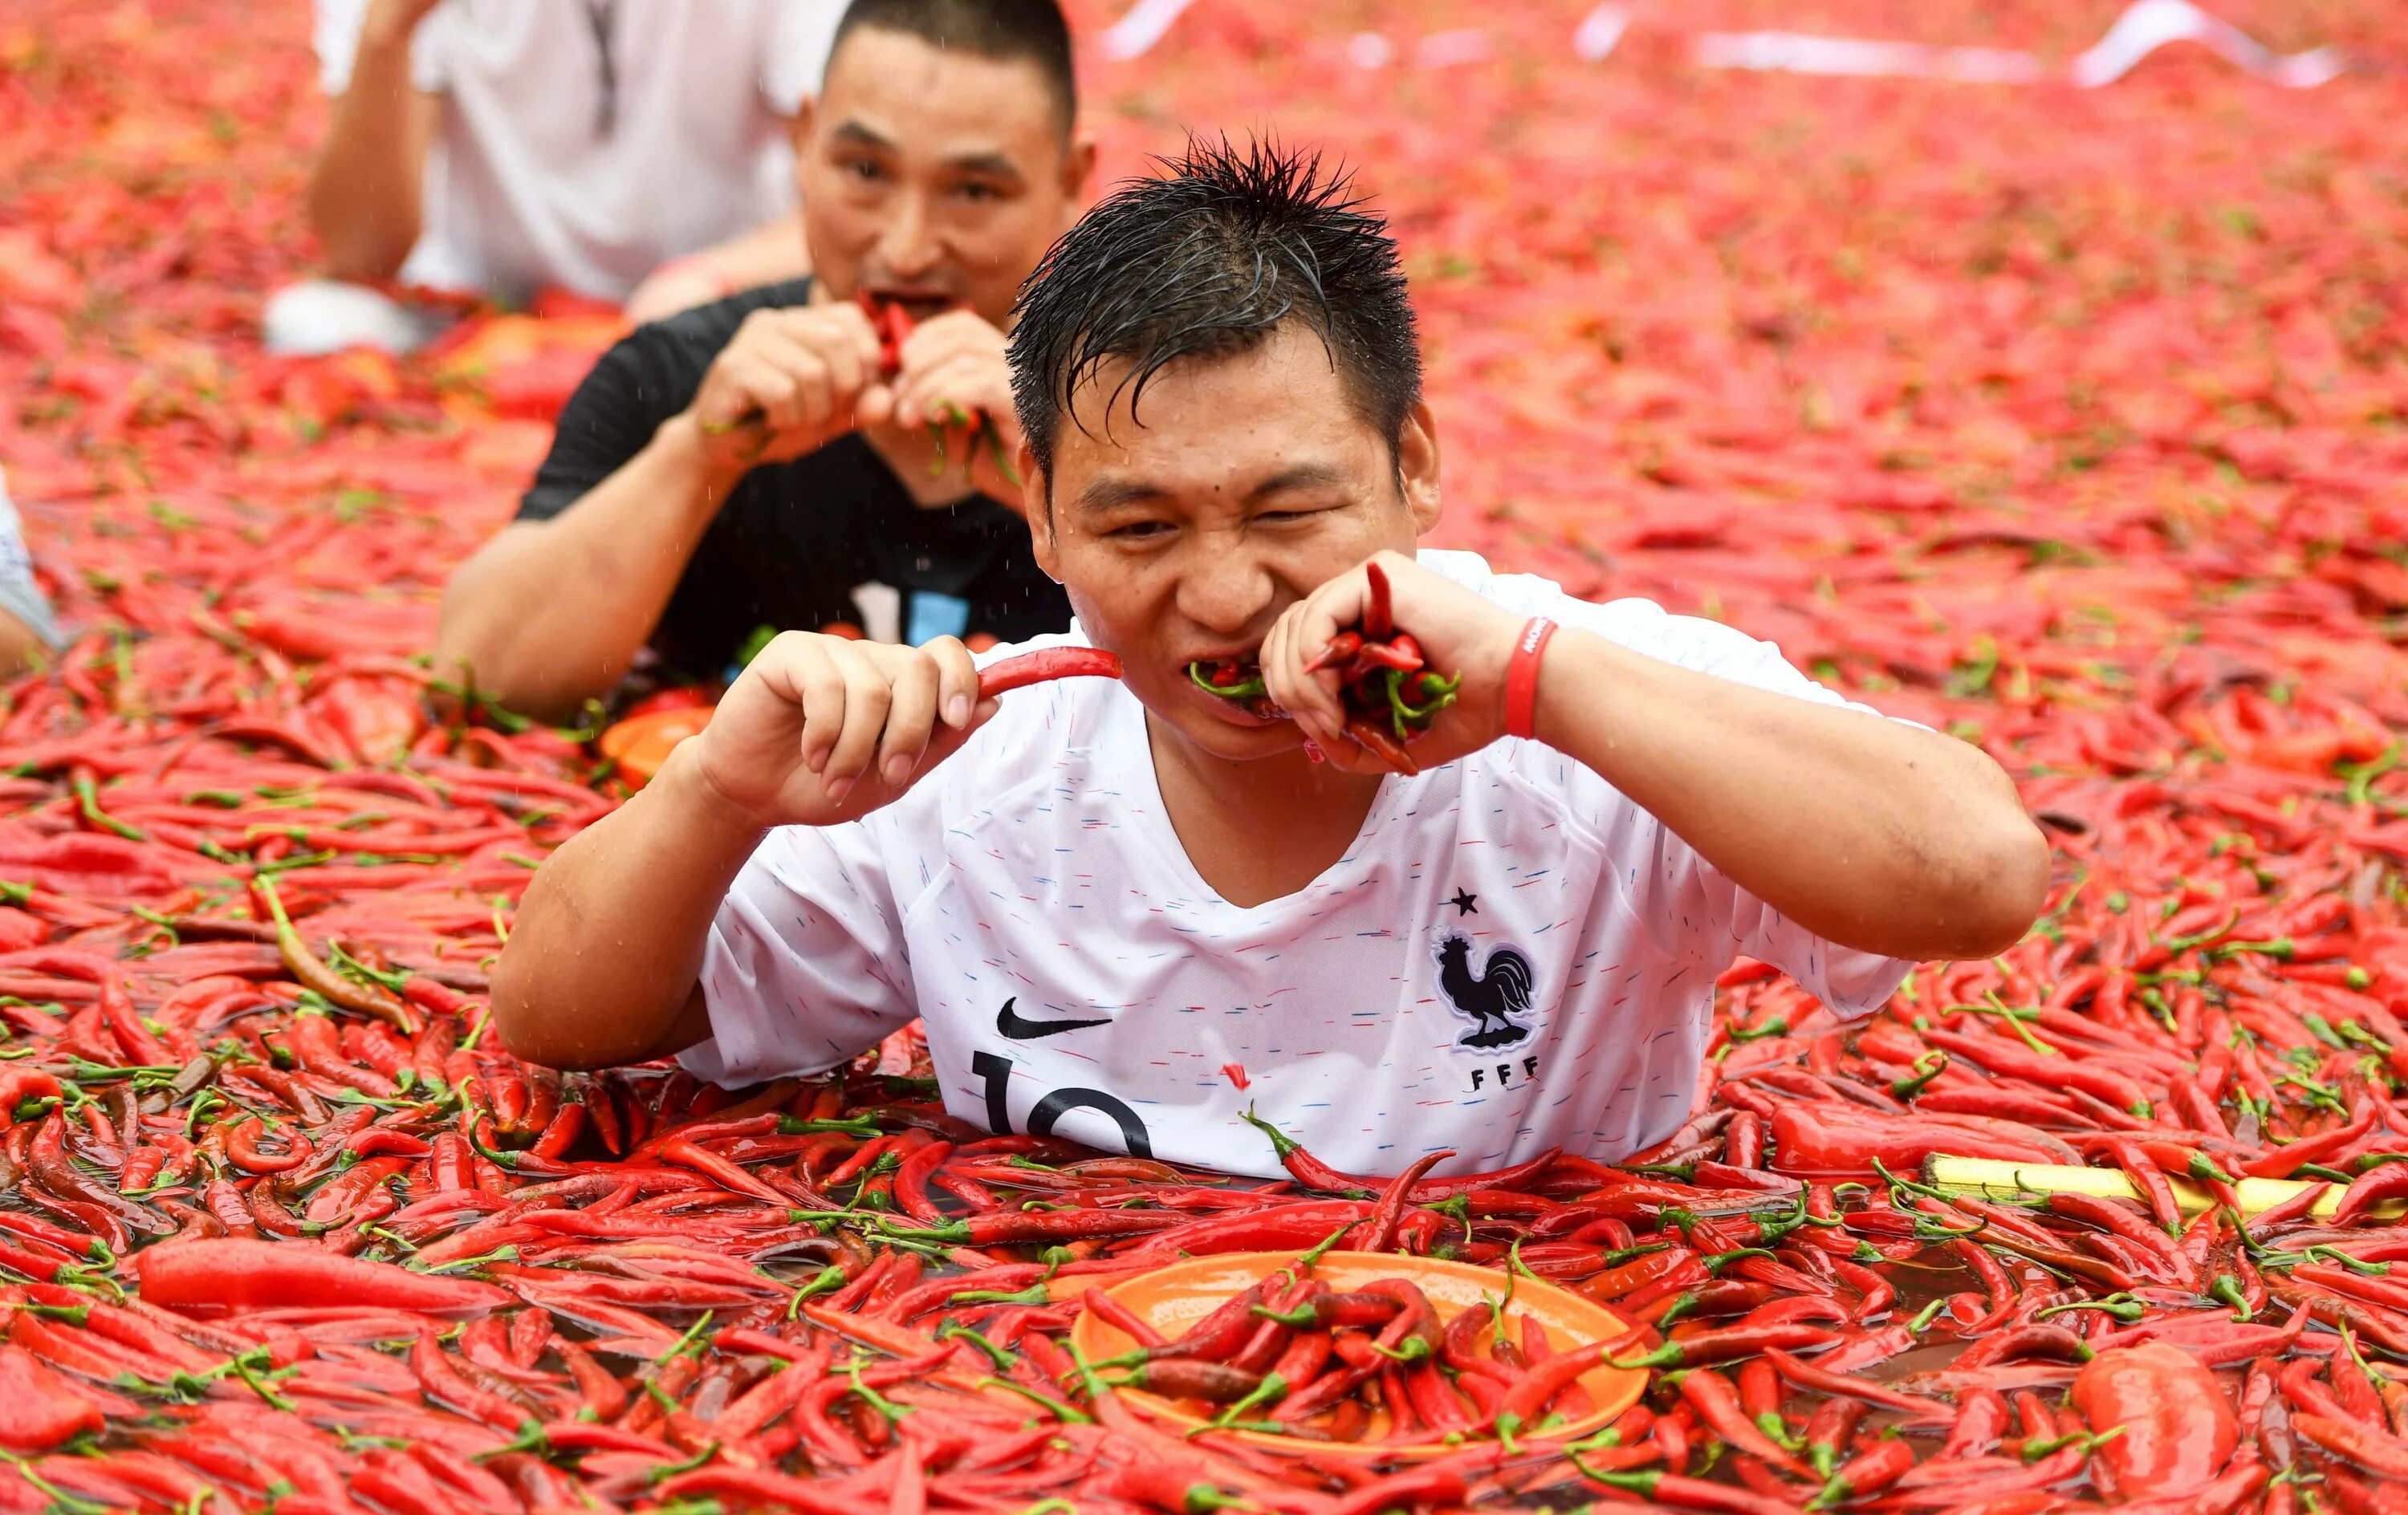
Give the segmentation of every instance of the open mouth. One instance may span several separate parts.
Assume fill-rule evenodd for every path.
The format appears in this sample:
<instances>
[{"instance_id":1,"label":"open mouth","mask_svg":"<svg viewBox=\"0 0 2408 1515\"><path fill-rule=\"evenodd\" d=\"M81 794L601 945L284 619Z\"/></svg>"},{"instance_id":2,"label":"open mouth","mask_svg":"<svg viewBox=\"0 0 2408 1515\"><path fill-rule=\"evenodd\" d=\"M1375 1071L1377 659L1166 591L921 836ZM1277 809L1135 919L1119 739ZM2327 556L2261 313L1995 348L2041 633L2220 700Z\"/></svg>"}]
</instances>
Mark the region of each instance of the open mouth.
<instances>
[{"instance_id":1,"label":"open mouth","mask_svg":"<svg viewBox=\"0 0 2408 1515\"><path fill-rule=\"evenodd\" d=\"M1286 712L1268 695L1258 665L1237 658L1191 661L1186 666L1187 677L1199 691L1221 701L1233 712L1240 712L1255 721L1267 722L1286 720Z\"/></svg>"},{"instance_id":2,"label":"open mouth","mask_svg":"<svg viewBox=\"0 0 2408 1515\"><path fill-rule=\"evenodd\" d=\"M915 324L959 307L964 303L945 293L917 290L871 290L872 298L881 304L899 307L910 316Z\"/></svg>"}]
</instances>

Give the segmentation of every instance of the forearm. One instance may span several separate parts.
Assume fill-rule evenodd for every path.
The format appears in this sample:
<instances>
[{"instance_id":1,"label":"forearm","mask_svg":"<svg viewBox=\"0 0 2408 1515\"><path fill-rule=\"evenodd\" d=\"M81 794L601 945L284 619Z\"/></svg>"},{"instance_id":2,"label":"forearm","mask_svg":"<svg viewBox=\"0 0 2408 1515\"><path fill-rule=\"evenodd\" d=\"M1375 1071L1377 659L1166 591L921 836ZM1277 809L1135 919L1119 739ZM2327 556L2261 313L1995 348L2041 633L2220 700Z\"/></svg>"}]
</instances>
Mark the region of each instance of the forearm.
<instances>
[{"instance_id":1,"label":"forearm","mask_svg":"<svg viewBox=\"0 0 2408 1515\"><path fill-rule=\"evenodd\" d=\"M641 323L663 319L745 290L802 277L811 270L798 214L792 214L708 249L670 260L652 271L629 296L625 307L629 320Z\"/></svg>"},{"instance_id":2,"label":"forearm","mask_svg":"<svg viewBox=\"0 0 2408 1515\"><path fill-rule=\"evenodd\" d=\"M44 644L32 629L6 611L0 611L0 677L13 676L29 665L36 654L46 650Z\"/></svg>"},{"instance_id":3,"label":"forearm","mask_svg":"<svg viewBox=\"0 0 2408 1515\"><path fill-rule=\"evenodd\" d=\"M1537 720L1540 739L1590 767L1659 820L1736 883L1820 936L1859 950L1914 959L1987 955L2017 940L2036 913L2047 881L2047 849L2002 770L1966 743L1902 724L1692 672L1626 650L1591 634L1566 631L1555 637L1541 665Z\"/></svg>"},{"instance_id":4,"label":"forearm","mask_svg":"<svg viewBox=\"0 0 2408 1515\"><path fill-rule=\"evenodd\" d=\"M363 35L349 86L337 103L327 141L311 174L307 208L331 274L346 279L388 279L399 269L420 234L425 135L415 116L420 105L411 81L408 37L406 33L397 37Z\"/></svg>"},{"instance_id":5,"label":"forearm","mask_svg":"<svg viewBox=\"0 0 2408 1515\"><path fill-rule=\"evenodd\" d=\"M617 1065L663 1054L696 983L710 925L722 900L764 834L718 800L695 774L693 743L673 754L657 778L621 808L589 827L549 859L525 893L506 948L492 975L495 1030L511 1052L546 1065L569 1069Z\"/></svg>"},{"instance_id":6,"label":"forearm","mask_svg":"<svg viewBox=\"0 0 2408 1515\"><path fill-rule=\"evenodd\" d=\"M542 717L563 717L614 687L652 634L731 481L705 463L690 422L681 415L663 425L652 443L560 515L547 522L508 527L460 566L448 586L438 629L435 665L440 678L473 685L514 709Z\"/></svg>"},{"instance_id":7,"label":"forearm","mask_svg":"<svg viewBox=\"0 0 2408 1515\"><path fill-rule=\"evenodd\" d=\"M811 271L799 213L795 211L696 254L734 289L741 290L798 278Z\"/></svg>"}]
</instances>

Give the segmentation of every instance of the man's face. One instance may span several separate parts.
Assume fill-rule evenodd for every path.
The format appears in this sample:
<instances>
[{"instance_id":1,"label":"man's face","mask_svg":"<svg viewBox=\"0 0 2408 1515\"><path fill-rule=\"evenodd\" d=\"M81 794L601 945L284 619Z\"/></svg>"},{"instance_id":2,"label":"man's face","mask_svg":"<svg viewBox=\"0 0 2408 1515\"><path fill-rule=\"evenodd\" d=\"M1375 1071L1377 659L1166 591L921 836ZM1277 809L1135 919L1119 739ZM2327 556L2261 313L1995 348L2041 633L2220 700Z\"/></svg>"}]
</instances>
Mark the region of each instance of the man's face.
<instances>
[{"instance_id":1,"label":"man's face","mask_svg":"<svg viewBox=\"0 0 2408 1515\"><path fill-rule=\"evenodd\" d=\"M907 34L865 26L847 36L831 61L820 96L807 105L797 136L798 180L805 230L815 271L833 298L849 299L863 289L902 302L922 319L964 302L998 327L1007 320L1019 284L1068 223L1093 156L1091 146L1065 140L1056 97L1038 65L941 50Z\"/></svg>"},{"instance_id":2,"label":"man's face","mask_svg":"<svg viewBox=\"0 0 2408 1515\"><path fill-rule=\"evenodd\" d=\"M1134 416L1116 364L1082 388L1059 432L1050 481L1038 474L1025 448L1021 461L1039 564L1063 584L1088 636L1125 658L1125 682L1157 717L1205 751L1228 760L1265 757L1297 749L1302 738L1292 722L1258 721L1234 703L1196 688L1186 670L1191 660L1252 659L1280 614L1320 585L1385 548L1407 552L1439 517L1438 453L1427 408L1417 406L1397 449L1355 410L1318 336L1293 322L1253 350L1225 359L1181 360L1154 376Z\"/></svg>"}]
</instances>

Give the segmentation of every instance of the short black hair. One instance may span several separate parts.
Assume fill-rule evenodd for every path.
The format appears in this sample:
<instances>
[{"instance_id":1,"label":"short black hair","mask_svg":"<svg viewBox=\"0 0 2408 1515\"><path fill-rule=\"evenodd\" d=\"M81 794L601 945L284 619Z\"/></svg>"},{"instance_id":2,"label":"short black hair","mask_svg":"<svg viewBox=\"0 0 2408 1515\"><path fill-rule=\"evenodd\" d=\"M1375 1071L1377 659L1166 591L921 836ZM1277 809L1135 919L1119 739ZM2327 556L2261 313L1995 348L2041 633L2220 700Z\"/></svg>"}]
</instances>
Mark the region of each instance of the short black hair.
<instances>
[{"instance_id":1,"label":"short black hair","mask_svg":"<svg viewBox=\"0 0 2408 1515\"><path fill-rule=\"evenodd\" d=\"M1113 360L1127 360L1133 409L1150 378L1181 358L1222 358L1256 348L1286 322L1302 321L1320 337L1360 414L1394 444L1422 393L1422 364L1415 319L1396 242L1342 166L1326 166L1320 153L1254 140L1240 148L1192 138L1182 157L1161 160L1161 176L1126 182L1087 213L1049 252L1022 287L1009 350L1017 415L1035 457L1050 477L1060 425L1077 388Z\"/></svg>"},{"instance_id":2,"label":"short black hair","mask_svg":"<svg viewBox=\"0 0 2408 1515\"><path fill-rule=\"evenodd\" d=\"M859 28L873 27L913 36L939 50L953 49L998 62L1026 62L1036 65L1054 93L1066 134L1077 119L1077 93L1070 30L1057 0L851 0L834 33L828 56L832 60L847 37Z\"/></svg>"}]
</instances>

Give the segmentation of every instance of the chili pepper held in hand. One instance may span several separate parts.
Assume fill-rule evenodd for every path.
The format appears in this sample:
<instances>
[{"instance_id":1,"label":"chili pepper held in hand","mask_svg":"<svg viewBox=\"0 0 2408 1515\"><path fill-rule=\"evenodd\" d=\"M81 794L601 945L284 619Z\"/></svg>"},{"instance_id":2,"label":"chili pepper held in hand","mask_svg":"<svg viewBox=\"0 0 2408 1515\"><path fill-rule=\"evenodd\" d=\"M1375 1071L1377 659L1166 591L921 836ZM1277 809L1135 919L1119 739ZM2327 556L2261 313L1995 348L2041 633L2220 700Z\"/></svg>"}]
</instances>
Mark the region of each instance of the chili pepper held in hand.
<instances>
[{"instance_id":1,"label":"chili pepper held in hand","mask_svg":"<svg viewBox=\"0 0 2408 1515\"><path fill-rule=\"evenodd\" d=\"M1411 776L1419 770L1407 750L1458 696L1459 677L1441 676L1425 667L1417 644L1395 629L1389 609L1390 589L1384 570L1375 562L1364 565L1369 593L1363 626L1341 631L1307 665L1308 673L1337 669L1347 735L1396 772ZM1259 673L1232 663L1197 663L1189 665L1190 679L1203 691L1245 705L1261 718L1275 718L1281 713L1268 699Z\"/></svg>"},{"instance_id":2,"label":"chili pepper held in hand","mask_svg":"<svg viewBox=\"0 0 2408 1515\"><path fill-rule=\"evenodd\" d=\"M984 700L1039 682L1072 677L1096 677L1118 679L1124 671L1120 658L1112 652L1094 648L1064 647L1036 650L990 664L980 671L979 699Z\"/></svg>"}]
</instances>

